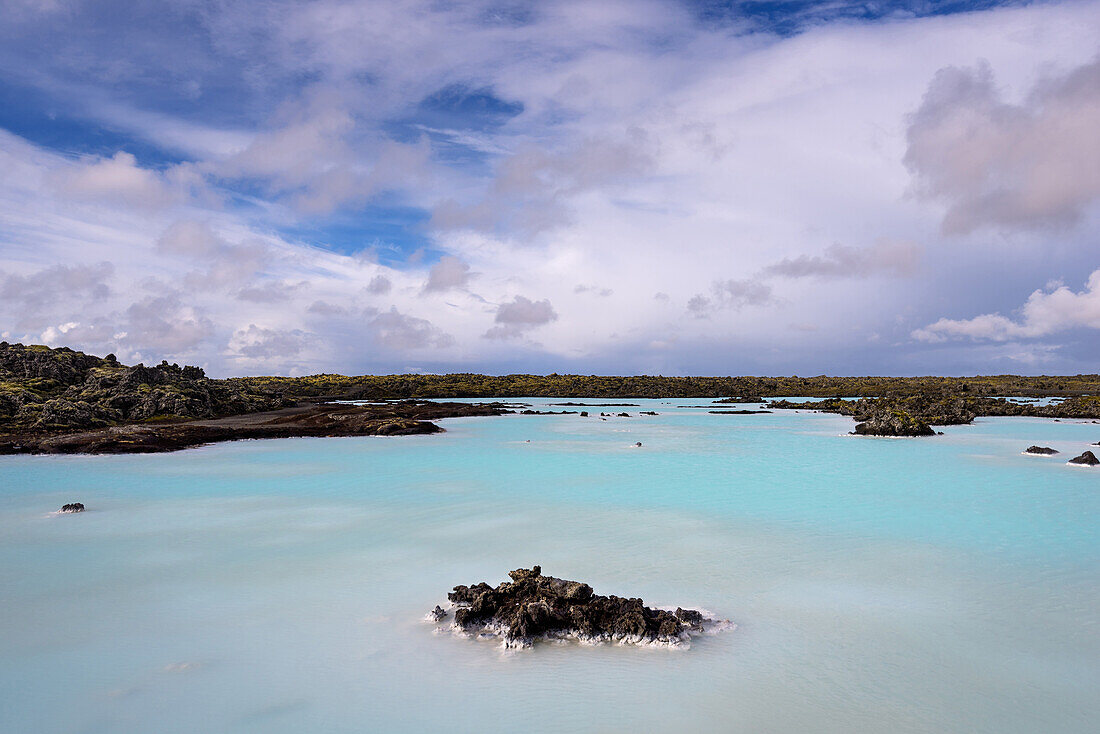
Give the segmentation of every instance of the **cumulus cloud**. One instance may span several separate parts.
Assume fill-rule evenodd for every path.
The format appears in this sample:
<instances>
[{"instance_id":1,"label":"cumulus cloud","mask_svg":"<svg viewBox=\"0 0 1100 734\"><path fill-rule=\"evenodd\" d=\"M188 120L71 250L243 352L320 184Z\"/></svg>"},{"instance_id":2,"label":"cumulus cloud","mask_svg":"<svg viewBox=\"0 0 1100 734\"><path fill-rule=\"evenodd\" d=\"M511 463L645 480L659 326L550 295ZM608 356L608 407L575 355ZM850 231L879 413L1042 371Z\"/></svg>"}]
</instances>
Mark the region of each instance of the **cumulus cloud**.
<instances>
[{"instance_id":1,"label":"cumulus cloud","mask_svg":"<svg viewBox=\"0 0 1100 734\"><path fill-rule=\"evenodd\" d=\"M428 320L401 313L394 306L388 311L374 315L368 322L368 326L378 343L387 348L403 351L431 348L443 348L451 346L454 342L454 338L433 325Z\"/></svg>"},{"instance_id":2,"label":"cumulus cloud","mask_svg":"<svg viewBox=\"0 0 1100 734\"><path fill-rule=\"evenodd\" d=\"M916 271L923 249L912 242L883 240L867 248L859 248L836 244L826 248L823 255L802 255L795 258L786 258L763 269L760 275L793 278L814 277L824 279L851 278L866 277L879 274L898 277L911 275Z\"/></svg>"},{"instance_id":3,"label":"cumulus cloud","mask_svg":"<svg viewBox=\"0 0 1100 734\"><path fill-rule=\"evenodd\" d=\"M440 292L465 287L473 276L471 272L470 265L452 256L444 256L430 268L428 279L423 288L424 292Z\"/></svg>"},{"instance_id":4,"label":"cumulus cloud","mask_svg":"<svg viewBox=\"0 0 1100 734\"><path fill-rule=\"evenodd\" d=\"M109 261L94 264L60 265L48 267L26 275L0 273L0 298L19 309L30 311L40 310L59 299L73 300L84 302L105 299L111 291L107 283L116 268Z\"/></svg>"},{"instance_id":5,"label":"cumulus cloud","mask_svg":"<svg viewBox=\"0 0 1100 734\"><path fill-rule=\"evenodd\" d=\"M488 330L483 336L492 339L508 339L521 336L531 329L556 321L558 317L549 300L532 301L526 297L516 295L512 301L500 304L497 309L494 321L497 325Z\"/></svg>"},{"instance_id":6,"label":"cumulus cloud","mask_svg":"<svg viewBox=\"0 0 1100 734\"><path fill-rule=\"evenodd\" d=\"M1083 291L1075 292L1062 284L1048 290L1039 289L1033 292L1020 310L1020 317L1015 320L996 313L980 315L970 319L956 320L943 318L925 327L914 331L911 335L918 340L935 342L953 338L967 338L976 340L1007 341L1016 339L1044 337L1074 328L1100 329L1100 270L1095 270L1089 278Z\"/></svg>"},{"instance_id":7,"label":"cumulus cloud","mask_svg":"<svg viewBox=\"0 0 1100 734\"><path fill-rule=\"evenodd\" d=\"M438 204L433 213L432 224L441 229L470 229L491 232L510 232L529 237L568 224L571 220L570 200L585 193L635 179L652 169L653 161L646 132L634 127L619 139L604 136L587 138L561 150L552 150L533 144L525 144L499 161L492 181L483 197L477 201L465 203L449 198Z\"/></svg>"},{"instance_id":8,"label":"cumulus cloud","mask_svg":"<svg viewBox=\"0 0 1100 734\"><path fill-rule=\"evenodd\" d=\"M236 330L229 341L229 348L232 353L250 359L274 359L282 360L299 354L316 339L313 335L298 329L287 330L263 328L251 323L247 328Z\"/></svg>"},{"instance_id":9,"label":"cumulus cloud","mask_svg":"<svg viewBox=\"0 0 1100 734\"><path fill-rule=\"evenodd\" d=\"M773 302L772 288L758 279L729 279L713 282L709 295L697 294L690 299L687 305L688 311L698 318L705 317L718 310L730 309L739 310L747 306L762 306Z\"/></svg>"},{"instance_id":10,"label":"cumulus cloud","mask_svg":"<svg viewBox=\"0 0 1100 734\"><path fill-rule=\"evenodd\" d=\"M134 155L120 150L113 157L93 159L57 170L52 175L53 182L61 193L79 199L116 203L144 208L159 208L183 202L187 199L191 188L203 186L201 176L189 165L176 166L163 173L140 167Z\"/></svg>"},{"instance_id":11,"label":"cumulus cloud","mask_svg":"<svg viewBox=\"0 0 1100 734\"><path fill-rule=\"evenodd\" d=\"M125 330L119 338L134 351L139 353L182 354L192 351L214 335L215 325L200 309L185 303L175 293L159 296L149 296L130 305L125 312Z\"/></svg>"},{"instance_id":12,"label":"cumulus cloud","mask_svg":"<svg viewBox=\"0 0 1100 734\"><path fill-rule=\"evenodd\" d=\"M348 309L343 306L327 302L323 300L316 300L307 307L307 312L314 315L330 317L331 316L343 316L348 314Z\"/></svg>"},{"instance_id":13,"label":"cumulus cloud","mask_svg":"<svg viewBox=\"0 0 1100 734\"><path fill-rule=\"evenodd\" d=\"M254 237L242 242L232 243L215 231L207 222L192 220L180 220L173 223L157 241L156 247L159 252L183 258L196 264L200 268L184 274L183 281L191 290L237 289L241 287L270 264L272 257L270 249L263 241ZM265 293L264 286L244 291L244 299L264 300Z\"/></svg>"},{"instance_id":14,"label":"cumulus cloud","mask_svg":"<svg viewBox=\"0 0 1100 734\"><path fill-rule=\"evenodd\" d=\"M424 176L429 150L421 143L406 144L376 137L371 144L352 144L355 121L344 100L333 90L319 87L310 91L301 99L284 105L273 121L272 128L257 135L246 148L225 159L208 164L207 169L218 176L261 181L271 194L286 199L299 210L311 214L325 214L347 203L365 201L380 190L415 182Z\"/></svg>"},{"instance_id":15,"label":"cumulus cloud","mask_svg":"<svg viewBox=\"0 0 1100 734\"><path fill-rule=\"evenodd\" d=\"M987 224L1010 228L1034 228L1075 223L1100 196L1100 96L1100 58L1062 74L1044 76L1018 104L1004 101L988 62L972 68L947 67L936 73L919 108L909 118L905 162L916 179L918 193L947 204L942 228L949 233L966 233Z\"/></svg>"},{"instance_id":16,"label":"cumulus cloud","mask_svg":"<svg viewBox=\"0 0 1100 734\"><path fill-rule=\"evenodd\" d=\"M366 291L373 295L383 295L390 292L392 285L390 279L383 275L375 275L370 281L366 287Z\"/></svg>"},{"instance_id":17,"label":"cumulus cloud","mask_svg":"<svg viewBox=\"0 0 1100 734\"><path fill-rule=\"evenodd\" d=\"M237 292L236 297L240 300L262 303L284 303L292 299L296 293L306 288L306 282L290 283L269 281L261 284L243 288Z\"/></svg>"}]
</instances>

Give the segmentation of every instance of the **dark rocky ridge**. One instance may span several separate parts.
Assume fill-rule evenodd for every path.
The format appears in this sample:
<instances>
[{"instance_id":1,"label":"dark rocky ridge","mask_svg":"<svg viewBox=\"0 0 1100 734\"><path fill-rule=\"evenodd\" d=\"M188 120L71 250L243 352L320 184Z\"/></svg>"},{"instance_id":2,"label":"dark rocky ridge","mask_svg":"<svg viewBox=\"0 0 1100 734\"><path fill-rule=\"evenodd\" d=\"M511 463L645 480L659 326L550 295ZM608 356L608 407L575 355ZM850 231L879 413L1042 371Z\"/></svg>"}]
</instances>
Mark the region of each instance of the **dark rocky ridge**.
<instances>
[{"instance_id":1,"label":"dark rocky ridge","mask_svg":"<svg viewBox=\"0 0 1100 734\"><path fill-rule=\"evenodd\" d=\"M446 403L405 401L380 405L321 404L287 409L279 411L207 420L133 424L91 430L54 433L18 432L0 436L0 454L32 453L37 454L104 454L168 452L220 441L250 439L305 437L371 436L398 436L435 433L444 430L430 421L450 417L501 415L509 411L490 404Z\"/></svg>"},{"instance_id":2,"label":"dark rocky ridge","mask_svg":"<svg viewBox=\"0 0 1100 734\"><path fill-rule=\"evenodd\" d=\"M539 638L576 638L592 642L653 643L676 645L686 642L691 634L700 633L717 621L704 618L699 611L679 609L674 613L645 607L641 599L596 595L588 584L542 575L539 565L529 569L518 569L509 573L510 579L494 588L483 582L472 586L456 586L447 598L454 604L454 623L456 628L467 633L499 635L506 647L526 647ZM437 621L442 620L446 612L438 607L430 615Z\"/></svg>"},{"instance_id":3,"label":"dark rocky ridge","mask_svg":"<svg viewBox=\"0 0 1100 734\"><path fill-rule=\"evenodd\" d=\"M62 513L76 513L85 511L85 507L82 503L76 502L78 503L70 503L63 505L59 512Z\"/></svg>"},{"instance_id":4,"label":"dark rocky ridge","mask_svg":"<svg viewBox=\"0 0 1100 734\"><path fill-rule=\"evenodd\" d=\"M1059 453L1058 451L1052 448L1033 445L1027 448L1024 453L1035 455L1054 455Z\"/></svg>"}]
</instances>

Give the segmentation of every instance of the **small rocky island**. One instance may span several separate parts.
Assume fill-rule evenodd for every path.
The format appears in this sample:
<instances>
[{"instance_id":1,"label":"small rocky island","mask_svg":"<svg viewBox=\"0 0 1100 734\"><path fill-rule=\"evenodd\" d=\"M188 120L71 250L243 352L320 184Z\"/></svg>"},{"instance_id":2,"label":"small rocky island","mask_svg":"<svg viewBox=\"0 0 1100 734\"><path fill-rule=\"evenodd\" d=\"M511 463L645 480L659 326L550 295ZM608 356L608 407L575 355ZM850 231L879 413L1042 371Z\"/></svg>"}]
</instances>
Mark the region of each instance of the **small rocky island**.
<instances>
[{"instance_id":1,"label":"small rocky island","mask_svg":"<svg viewBox=\"0 0 1100 734\"><path fill-rule=\"evenodd\" d=\"M853 431L855 435L874 436L898 436L911 437L935 435L935 431L924 421L902 410L884 410L870 416L867 420L856 425Z\"/></svg>"},{"instance_id":2,"label":"small rocky island","mask_svg":"<svg viewBox=\"0 0 1100 734\"><path fill-rule=\"evenodd\" d=\"M1091 466L1095 466L1100 465L1100 459L1098 459L1092 451L1086 450L1080 455L1069 460L1067 463L1076 465Z\"/></svg>"},{"instance_id":3,"label":"small rocky island","mask_svg":"<svg viewBox=\"0 0 1100 734\"><path fill-rule=\"evenodd\" d=\"M453 607L453 628L466 634L499 638L504 647L530 647L536 639L576 640L588 643L653 644L675 646L687 644L691 636L708 631L733 627L729 622L706 618L700 611L677 608L674 612L646 607L641 599L596 595L589 584L542 575L540 565L528 569L518 569L509 573L511 579L494 588L484 582L471 586L457 585L448 597ZM438 606L429 615L433 621L441 622L451 613Z\"/></svg>"},{"instance_id":4,"label":"small rocky island","mask_svg":"<svg viewBox=\"0 0 1100 734\"><path fill-rule=\"evenodd\" d=\"M75 502L77 503L68 503L62 506L58 513L77 513L86 511L83 503Z\"/></svg>"},{"instance_id":5,"label":"small rocky island","mask_svg":"<svg viewBox=\"0 0 1100 734\"><path fill-rule=\"evenodd\" d=\"M1025 454L1038 455L1054 455L1060 453L1056 450L1049 447L1042 447L1035 445L1031 445L1024 452Z\"/></svg>"}]
</instances>

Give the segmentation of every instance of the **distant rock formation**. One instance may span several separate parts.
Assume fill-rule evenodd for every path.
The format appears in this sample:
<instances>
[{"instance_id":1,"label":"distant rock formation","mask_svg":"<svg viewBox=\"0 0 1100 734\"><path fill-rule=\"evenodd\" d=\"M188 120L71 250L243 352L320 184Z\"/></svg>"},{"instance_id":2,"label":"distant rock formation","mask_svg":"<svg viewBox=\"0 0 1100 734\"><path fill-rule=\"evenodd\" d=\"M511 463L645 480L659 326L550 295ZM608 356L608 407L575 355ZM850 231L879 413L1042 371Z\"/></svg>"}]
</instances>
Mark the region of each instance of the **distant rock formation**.
<instances>
[{"instance_id":1,"label":"distant rock formation","mask_svg":"<svg viewBox=\"0 0 1100 734\"><path fill-rule=\"evenodd\" d=\"M1089 466L1095 466L1100 465L1100 459L1097 458L1092 451L1087 450L1080 455L1069 460L1067 463L1071 464Z\"/></svg>"},{"instance_id":2,"label":"distant rock formation","mask_svg":"<svg viewBox=\"0 0 1100 734\"><path fill-rule=\"evenodd\" d=\"M934 431L928 424L904 411L888 409L874 414L867 420L856 425L853 433L858 435L873 436L898 436L911 437L935 435Z\"/></svg>"},{"instance_id":3,"label":"distant rock formation","mask_svg":"<svg viewBox=\"0 0 1100 734\"><path fill-rule=\"evenodd\" d=\"M401 436L436 433L444 430L430 421L451 417L498 416L508 412L494 404L452 403L425 401L400 401L372 405L324 404L202 421L131 424L87 431L51 433L26 433L0 437L0 455L22 453L68 454L85 453L99 454L164 452L178 450L209 443L232 440L301 437L370 436Z\"/></svg>"},{"instance_id":4,"label":"distant rock formation","mask_svg":"<svg viewBox=\"0 0 1100 734\"><path fill-rule=\"evenodd\" d=\"M640 599L596 595L588 584L541 575L540 565L529 569L518 569L509 573L510 579L494 588L483 582L473 586L456 586L447 598L455 605L454 620L455 627L467 633L499 636L505 647L527 647L539 638L574 638L589 642L652 643L678 645L687 641L690 635L700 633L715 625L726 624L705 617L700 611L679 609L673 612L645 607Z\"/></svg>"},{"instance_id":5,"label":"distant rock formation","mask_svg":"<svg viewBox=\"0 0 1100 734\"><path fill-rule=\"evenodd\" d=\"M1027 447L1024 453L1038 455L1052 455L1057 454L1060 452L1050 447L1042 447L1035 445Z\"/></svg>"},{"instance_id":6,"label":"distant rock formation","mask_svg":"<svg viewBox=\"0 0 1100 734\"><path fill-rule=\"evenodd\" d=\"M70 503L63 505L59 512L64 513L76 513L85 511L85 507L83 503L76 502L78 503Z\"/></svg>"}]
</instances>

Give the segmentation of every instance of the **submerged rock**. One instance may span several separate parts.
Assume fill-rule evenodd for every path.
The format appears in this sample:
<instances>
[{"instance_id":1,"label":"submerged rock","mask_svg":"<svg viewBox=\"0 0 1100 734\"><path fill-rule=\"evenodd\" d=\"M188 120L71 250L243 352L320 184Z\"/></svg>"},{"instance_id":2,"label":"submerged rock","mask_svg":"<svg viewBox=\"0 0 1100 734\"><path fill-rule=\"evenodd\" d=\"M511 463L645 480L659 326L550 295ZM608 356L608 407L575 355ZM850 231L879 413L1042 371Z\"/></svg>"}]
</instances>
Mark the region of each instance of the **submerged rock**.
<instances>
[{"instance_id":1,"label":"submerged rock","mask_svg":"<svg viewBox=\"0 0 1100 734\"><path fill-rule=\"evenodd\" d=\"M881 436L922 436L935 435L935 431L926 423L904 411L895 409L888 409L874 414L866 421L858 424L852 432L858 435Z\"/></svg>"},{"instance_id":2,"label":"submerged rock","mask_svg":"<svg viewBox=\"0 0 1100 734\"><path fill-rule=\"evenodd\" d=\"M81 503L71 503L63 505L59 512L63 513L74 513L81 512L85 511L85 506Z\"/></svg>"},{"instance_id":3,"label":"submerged rock","mask_svg":"<svg viewBox=\"0 0 1100 734\"><path fill-rule=\"evenodd\" d=\"M1042 447L1034 445L1027 448L1024 453L1039 455L1052 455L1057 454L1060 452L1050 447Z\"/></svg>"},{"instance_id":4,"label":"submerged rock","mask_svg":"<svg viewBox=\"0 0 1100 734\"><path fill-rule=\"evenodd\" d=\"M1097 458L1092 451L1087 450L1080 455L1069 460L1068 463L1077 465L1094 466L1100 465L1100 459Z\"/></svg>"},{"instance_id":5,"label":"submerged rock","mask_svg":"<svg viewBox=\"0 0 1100 734\"><path fill-rule=\"evenodd\" d=\"M690 635L700 633L719 622L705 617L700 611L679 609L673 612L645 607L641 599L596 595L588 584L542 575L540 565L529 569L518 569L509 573L511 579L494 588L483 582L472 586L456 586L447 598L455 605L454 624L458 630L477 635L491 634L501 637L505 647L527 647L537 638L574 638L591 642L653 643L677 645L687 641Z\"/></svg>"}]
</instances>

